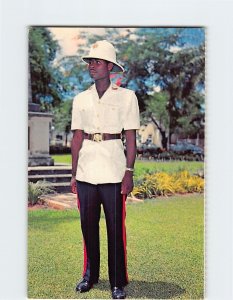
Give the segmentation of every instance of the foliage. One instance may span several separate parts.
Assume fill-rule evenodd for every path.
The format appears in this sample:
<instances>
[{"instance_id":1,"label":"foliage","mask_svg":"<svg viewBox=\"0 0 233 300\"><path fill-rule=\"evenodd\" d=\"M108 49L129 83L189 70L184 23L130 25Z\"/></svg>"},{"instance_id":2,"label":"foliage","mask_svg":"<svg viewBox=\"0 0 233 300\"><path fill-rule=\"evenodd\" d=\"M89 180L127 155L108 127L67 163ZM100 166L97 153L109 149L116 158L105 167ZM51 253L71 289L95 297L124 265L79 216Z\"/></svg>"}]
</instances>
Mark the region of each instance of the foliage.
<instances>
[{"instance_id":1,"label":"foliage","mask_svg":"<svg viewBox=\"0 0 233 300\"><path fill-rule=\"evenodd\" d=\"M63 132L65 132L66 136L66 140L65 144L67 147L67 136L69 133L71 129L71 123L72 105L72 100L68 100L61 102L61 103L52 109L54 116L53 122L56 129L57 130Z\"/></svg>"},{"instance_id":2,"label":"foliage","mask_svg":"<svg viewBox=\"0 0 233 300\"><path fill-rule=\"evenodd\" d=\"M204 191L204 179L198 176L194 175L190 175L190 172L185 171L170 174L163 172L158 172L150 175L146 175L143 180L139 185L134 187L133 195L140 198L152 198L158 196L168 196L172 195L176 193L189 193L196 192L200 193Z\"/></svg>"},{"instance_id":3,"label":"foliage","mask_svg":"<svg viewBox=\"0 0 233 300\"><path fill-rule=\"evenodd\" d=\"M168 146L169 148L171 134L176 132L175 131L178 126L181 132L185 133L190 130L187 127L191 125L196 134L200 128L195 126L194 122L198 115L202 124L204 121L204 115L201 111L204 99L202 95L198 90L198 86L204 86L204 46L202 45L195 48L182 48L176 53L172 52L168 50L164 50L161 54L163 58L160 63L156 63L153 68L159 75L156 80L169 95L168 100L165 107L169 117L168 120L168 125L166 126L167 120L161 123L166 127L168 141ZM151 110L151 106L146 108L157 118L158 112L154 110ZM179 121L181 118L185 119L186 123ZM196 111L192 111L194 107Z\"/></svg>"},{"instance_id":4,"label":"foliage","mask_svg":"<svg viewBox=\"0 0 233 300\"><path fill-rule=\"evenodd\" d=\"M65 86L66 94L64 94L64 99L68 98L68 99L72 98L77 94L82 91L86 90L91 84L92 80L89 75L88 71L85 64L81 61L82 52L83 52L81 48L79 51L79 55L75 56L68 56L63 57L59 60L57 62L56 68L62 75L63 76L62 81L63 86Z\"/></svg>"},{"instance_id":5,"label":"foliage","mask_svg":"<svg viewBox=\"0 0 233 300\"><path fill-rule=\"evenodd\" d=\"M156 117L159 124L163 124L166 128L168 125L168 113L166 109L166 105L169 99L168 100L169 96L168 93L165 91L161 92L157 92L150 96L148 98L145 102L146 108L146 112L150 114L148 117L152 116L153 113L156 113ZM146 114L145 117L147 116Z\"/></svg>"},{"instance_id":6,"label":"foliage","mask_svg":"<svg viewBox=\"0 0 233 300\"><path fill-rule=\"evenodd\" d=\"M204 212L203 195L186 195L165 199L158 199L137 203L127 204L127 261L130 284L126 288L128 299L176 299L204 299ZM83 259L83 247L79 215L77 210L57 211L45 210L29 211L28 222L28 298L53 299L78 299L107 299L111 298L108 276L107 259L107 245L105 221L102 213L100 220L101 252L101 270L99 283L87 293L76 294L74 290L76 282L82 277Z\"/></svg>"},{"instance_id":7,"label":"foliage","mask_svg":"<svg viewBox=\"0 0 233 300\"><path fill-rule=\"evenodd\" d=\"M141 123L143 124L147 124L152 121L156 126L160 132L162 140L162 144L163 148L166 148L167 146L166 128L169 126L169 117L168 112L166 108L166 106L168 102L169 97L168 92L164 91L162 92L154 93L148 97L149 98L145 100L145 110L141 115Z\"/></svg>"},{"instance_id":8,"label":"foliage","mask_svg":"<svg viewBox=\"0 0 233 300\"><path fill-rule=\"evenodd\" d=\"M145 116L151 118L153 122L157 124L163 138L163 144L169 147L171 135L178 128L185 133L190 131L199 132L200 128L203 130L204 122L204 116L203 103L205 55L205 48L203 40L193 45L184 41L184 31L187 35L187 30L184 28L172 28L174 30L154 28L146 29L137 29L134 31L127 29L123 36L115 29L108 29L105 36L97 36L89 37L88 44L92 43L97 40L105 38L114 43L123 61L119 60L123 64L126 71L122 86L134 89L138 97L140 109L145 112ZM155 90L156 86L160 88L162 92L163 98L161 103L154 107L147 104L151 100L154 102L161 100L161 95L157 96ZM163 111L164 119L160 118ZM197 28L198 33L203 29ZM168 100L165 102L164 94ZM187 123L183 122L186 117ZM157 111L158 105L160 109ZM178 119L183 118L183 120Z\"/></svg>"},{"instance_id":9,"label":"foliage","mask_svg":"<svg viewBox=\"0 0 233 300\"><path fill-rule=\"evenodd\" d=\"M48 186L45 181L37 181L36 183L28 182L28 203L32 205L33 205L37 204L40 199L41 196L47 194L55 192L53 188Z\"/></svg>"},{"instance_id":10,"label":"foliage","mask_svg":"<svg viewBox=\"0 0 233 300\"><path fill-rule=\"evenodd\" d=\"M52 106L50 105L55 105L59 103L61 99L59 92L59 83L58 78L53 67L52 63L55 58L56 54L59 49L58 42L54 40L49 30L44 27L30 27L29 30L29 86L31 90L32 101L41 105L42 109L46 110Z\"/></svg>"},{"instance_id":11,"label":"foliage","mask_svg":"<svg viewBox=\"0 0 233 300\"><path fill-rule=\"evenodd\" d=\"M199 134L199 137L204 137L205 116L204 105L204 96L202 93L194 92L189 96L189 101L184 102L183 110L184 110L182 114L177 120L177 125L173 132L179 134L183 134L187 136L194 137Z\"/></svg>"},{"instance_id":12,"label":"foliage","mask_svg":"<svg viewBox=\"0 0 233 300\"><path fill-rule=\"evenodd\" d=\"M41 104L41 108L45 110L59 104L62 99L72 99L74 95L88 87L91 83L85 64L81 62L81 56L88 51L89 45L99 39L106 39L113 43L120 54L117 59L124 67L126 71L122 80L122 86L135 90L139 100L140 109L146 118L154 122L161 132L163 147L169 146L171 134L177 133L194 135L198 133L204 135L204 73L205 61L204 28L141 28L121 30L117 28L109 28L104 35L99 36L84 32L80 34L80 39L87 41L78 51L77 56L64 57L54 63L55 56L59 50L58 43L47 28L41 27L29 27L29 59L31 88L33 101ZM70 119L70 110L62 110L66 119ZM155 92L156 87L160 89L159 93Z\"/></svg>"},{"instance_id":13,"label":"foliage","mask_svg":"<svg viewBox=\"0 0 233 300\"><path fill-rule=\"evenodd\" d=\"M64 154L62 155L69 154L70 156L71 152L71 147L66 146L62 145L50 145L49 149L49 153L56 156L57 157L62 154ZM68 163L71 163L71 156L70 158ZM60 161L63 162L63 161L64 160ZM66 162L65 163L66 165Z\"/></svg>"}]
</instances>

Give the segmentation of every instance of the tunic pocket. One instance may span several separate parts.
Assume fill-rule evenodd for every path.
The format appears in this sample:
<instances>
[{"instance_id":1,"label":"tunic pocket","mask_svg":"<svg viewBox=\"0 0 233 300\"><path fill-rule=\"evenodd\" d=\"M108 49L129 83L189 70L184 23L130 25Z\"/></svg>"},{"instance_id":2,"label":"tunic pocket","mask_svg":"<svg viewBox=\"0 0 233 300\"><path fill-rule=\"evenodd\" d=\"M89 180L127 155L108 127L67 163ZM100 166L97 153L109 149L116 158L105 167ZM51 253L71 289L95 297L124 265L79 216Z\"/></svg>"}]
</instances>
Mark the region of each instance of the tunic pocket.
<instances>
[{"instance_id":1,"label":"tunic pocket","mask_svg":"<svg viewBox=\"0 0 233 300\"><path fill-rule=\"evenodd\" d=\"M122 122L122 118L120 109L120 105L116 104L112 104L104 103L104 116L105 126L111 128L116 128L116 131L119 127L119 126Z\"/></svg>"},{"instance_id":2,"label":"tunic pocket","mask_svg":"<svg viewBox=\"0 0 233 300\"><path fill-rule=\"evenodd\" d=\"M81 111L81 116L84 127L84 130L90 127L91 126L92 128L93 122L93 111L91 109L87 108L82 108Z\"/></svg>"}]
</instances>

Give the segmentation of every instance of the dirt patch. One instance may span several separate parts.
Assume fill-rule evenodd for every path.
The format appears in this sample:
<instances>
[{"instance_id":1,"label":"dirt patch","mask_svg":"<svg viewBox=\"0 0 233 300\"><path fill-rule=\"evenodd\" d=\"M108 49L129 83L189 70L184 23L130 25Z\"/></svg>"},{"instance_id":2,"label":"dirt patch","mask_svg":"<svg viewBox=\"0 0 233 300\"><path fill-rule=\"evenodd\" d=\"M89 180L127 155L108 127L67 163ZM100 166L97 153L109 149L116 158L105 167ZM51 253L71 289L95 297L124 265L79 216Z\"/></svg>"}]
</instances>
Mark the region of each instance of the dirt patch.
<instances>
[{"instance_id":1,"label":"dirt patch","mask_svg":"<svg viewBox=\"0 0 233 300\"><path fill-rule=\"evenodd\" d=\"M54 209L50 207L49 207L47 203L38 203L34 205L30 204L28 204L28 211L31 211L45 209Z\"/></svg>"}]
</instances>

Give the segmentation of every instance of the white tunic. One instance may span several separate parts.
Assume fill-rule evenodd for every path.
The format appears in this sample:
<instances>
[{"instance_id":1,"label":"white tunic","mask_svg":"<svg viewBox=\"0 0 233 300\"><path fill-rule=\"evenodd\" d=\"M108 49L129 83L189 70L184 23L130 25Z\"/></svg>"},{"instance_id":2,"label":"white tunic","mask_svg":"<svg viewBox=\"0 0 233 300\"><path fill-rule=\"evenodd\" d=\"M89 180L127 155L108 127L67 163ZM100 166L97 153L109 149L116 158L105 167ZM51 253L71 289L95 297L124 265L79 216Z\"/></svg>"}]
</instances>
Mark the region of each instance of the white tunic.
<instances>
[{"instance_id":1,"label":"white tunic","mask_svg":"<svg viewBox=\"0 0 233 300\"><path fill-rule=\"evenodd\" d=\"M119 87L117 85L111 84L100 100L94 83L88 90L77 95L74 99L73 104L71 130L80 129L87 133L121 133L122 129L126 130L131 129L139 129L140 125L138 102L135 93L131 90ZM110 183L114 183L121 182L125 173L126 163L122 141L120 139L97 142L85 139L80 150L77 168L76 179L80 181L88 182L93 184Z\"/></svg>"}]
</instances>

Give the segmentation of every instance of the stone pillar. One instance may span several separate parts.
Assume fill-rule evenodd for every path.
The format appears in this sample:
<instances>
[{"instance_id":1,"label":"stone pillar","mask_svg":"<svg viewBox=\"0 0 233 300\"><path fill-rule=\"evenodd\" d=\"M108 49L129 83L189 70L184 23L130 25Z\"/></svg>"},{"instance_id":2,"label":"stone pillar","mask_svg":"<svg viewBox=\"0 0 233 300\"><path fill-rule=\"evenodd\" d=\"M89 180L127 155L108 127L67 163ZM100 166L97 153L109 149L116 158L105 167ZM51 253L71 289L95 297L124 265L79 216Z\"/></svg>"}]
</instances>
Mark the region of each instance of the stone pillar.
<instances>
[{"instance_id":1,"label":"stone pillar","mask_svg":"<svg viewBox=\"0 0 233 300\"><path fill-rule=\"evenodd\" d=\"M51 122L53 117L53 114L45 112L40 112L40 104L34 103L32 99L31 84L30 61L28 61L28 166L47 166L54 165L54 161L49 154L49 144Z\"/></svg>"},{"instance_id":2,"label":"stone pillar","mask_svg":"<svg viewBox=\"0 0 233 300\"><path fill-rule=\"evenodd\" d=\"M49 154L49 148L50 128L53 115L49 113L40 112L39 105L34 103L29 102L28 123L28 166L47 166L54 165L54 161Z\"/></svg>"}]
</instances>

